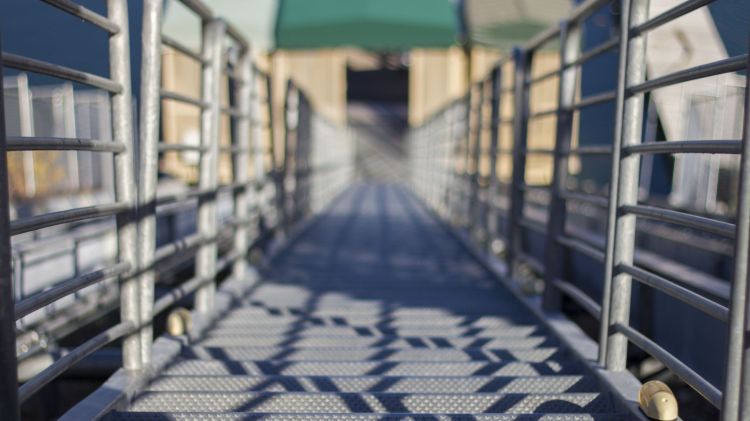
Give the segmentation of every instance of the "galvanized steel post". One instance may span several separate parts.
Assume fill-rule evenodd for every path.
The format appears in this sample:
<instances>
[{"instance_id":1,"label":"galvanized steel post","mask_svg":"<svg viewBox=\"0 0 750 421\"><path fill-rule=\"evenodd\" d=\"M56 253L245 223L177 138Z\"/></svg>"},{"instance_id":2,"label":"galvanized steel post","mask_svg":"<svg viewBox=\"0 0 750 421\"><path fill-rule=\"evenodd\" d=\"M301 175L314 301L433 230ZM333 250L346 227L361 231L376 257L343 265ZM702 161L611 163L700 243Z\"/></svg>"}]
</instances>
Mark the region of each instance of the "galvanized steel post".
<instances>
[{"instance_id":1,"label":"galvanized steel post","mask_svg":"<svg viewBox=\"0 0 750 421\"><path fill-rule=\"evenodd\" d=\"M601 347L607 346L603 354L607 370L622 371L626 366L628 340L624 335L613 331L612 326L616 324L628 325L629 321L632 279L629 274L616 271L620 264L631 265L634 258L636 215L618 212L622 206L638 204L638 193L640 154L623 155L623 148L641 142L644 94L629 94L626 88L644 81L646 76L645 54L646 50L646 39L642 36L630 38L630 28L648 20L648 0L624 0L622 11L620 67L618 77L615 133L613 148L608 217L607 242L605 253L605 269L604 290L606 295L603 297L600 345L600 359L602 355Z\"/></svg>"},{"instance_id":2,"label":"galvanized steel post","mask_svg":"<svg viewBox=\"0 0 750 421\"><path fill-rule=\"evenodd\" d=\"M118 93L112 93L113 137L114 141L125 146L126 150L114 156L115 182L115 198L117 202L128 205L128 210L117 215L118 261L131 264L131 270L120 277L121 318L123 322L130 322L138 328L141 323L140 303L141 295L139 279L133 275L137 266L137 224L135 218L136 193L133 160L133 138L131 79L127 0L108 0L107 6L109 17L121 30L109 37L110 71L110 78L122 88ZM134 332L123 339L123 367L128 370L136 370L142 368L142 352L140 330Z\"/></svg>"},{"instance_id":3,"label":"galvanized steel post","mask_svg":"<svg viewBox=\"0 0 750 421\"><path fill-rule=\"evenodd\" d=\"M146 365L150 364L153 335L152 328L155 272L153 267L156 242L156 194L158 173L158 149L160 118L161 44L161 24L163 0L145 0L143 13L141 86L140 93L140 154L139 205L138 209L139 219L139 253L141 316L142 329L141 336L142 362Z\"/></svg>"},{"instance_id":4,"label":"galvanized steel post","mask_svg":"<svg viewBox=\"0 0 750 421\"><path fill-rule=\"evenodd\" d=\"M748 332L750 325L750 288L748 288L748 258L750 254L750 82L746 74L745 101L741 159L739 176L740 182L738 197L735 231L734 263L730 295L729 338L725 377L725 386L723 392L722 421L732 421L750 419L750 336ZM748 59L748 68L750 68L750 59Z\"/></svg>"},{"instance_id":5,"label":"galvanized steel post","mask_svg":"<svg viewBox=\"0 0 750 421\"><path fill-rule=\"evenodd\" d=\"M195 307L198 312L206 314L211 312L214 304L216 263L217 259L217 239L216 192L218 185L218 167L220 106L220 83L223 65L223 45L226 29L225 21L218 19L212 19L204 23L202 53L204 61L202 72L202 101L208 106L202 110L201 121L201 145L204 149L200 159L199 189L214 192L199 199L197 230L204 242L199 248L196 258L196 275L210 281L197 291L195 297Z\"/></svg>"},{"instance_id":6,"label":"galvanized steel post","mask_svg":"<svg viewBox=\"0 0 750 421\"><path fill-rule=\"evenodd\" d=\"M496 198L499 187L499 181L497 177L497 161L500 123L500 115L502 92L502 64L498 64L492 71L490 76L491 94L490 134L489 155L489 178L485 203L486 213L484 222L485 224L485 239L484 248L487 253L492 254L492 246L498 232L498 216L496 204Z\"/></svg>"},{"instance_id":7,"label":"galvanized steel post","mask_svg":"<svg viewBox=\"0 0 750 421\"><path fill-rule=\"evenodd\" d=\"M244 279L246 266L245 259L248 246L248 194L251 189L249 173L251 122L253 115L251 111L252 91L252 60L249 48L243 48L234 70L235 91L236 105L238 114L235 118L234 130L233 181L236 187L233 193L233 213L235 224L233 251L235 259L232 270L232 274L235 279Z\"/></svg>"},{"instance_id":8,"label":"galvanized steel post","mask_svg":"<svg viewBox=\"0 0 750 421\"><path fill-rule=\"evenodd\" d=\"M479 217L480 171L480 159L482 152L482 146L481 144L483 127L484 83L484 79L475 84L478 91L477 98L477 102L473 112L475 116L474 121L474 132L469 144L473 146L471 157L469 185L469 201L468 222L471 236L475 237L477 229L481 229L481 224L475 224L479 221Z\"/></svg>"},{"instance_id":9,"label":"galvanized steel post","mask_svg":"<svg viewBox=\"0 0 750 421\"><path fill-rule=\"evenodd\" d=\"M556 136L553 155L553 177L550 189L550 202L548 208L548 218L546 238L544 276L545 284L543 303L545 310L552 311L560 310L562 303L562 294L554 285L555 280L561 277L564 250L556 240L564 234L567 211L566 200L560 196L564 189L568 173L568 157L566 153L570 148L573 124L573 112L570 108L575 99L577 70L574 65L566 69L566 64L576 60L579 51L580 31L571 27L571 22L563 21L560 25L560 53L561 61L558 86L558 98Z\"/></svg>"},{"instance_id":10,"label":"galvanized steel post","mask_svg":"<svg viewBox=\"0 0 750 421\"><path fill-rule=\"evenodd\" d=\"M10 421L16 421L20 419L20 414L18 398L18 384L16 350L15 317L11 260L12 258L9 206L9 185L7 147L7 143L4 118L0 118L0 203L3 203L0 207L0 397L0 413ZM0 85L0 116L4 116L4 87ZM0 72L2 69L2 64L0 60Z\"/></svg>"},{"instance_id":11,"label":"galvanized steel post","mask_svg":"<svg viewBox=\"0 0 750 421\"><path fill-rule=\"evenodd\" d=\"M525 154L527 135L528 109L529 105L527 84L530 60L530 52L519 48L514 48L513 55L515 64L514 79L514 116L513 127L512 176L510 192L510 205L508 239L506 250L506 260L509 277L512 281L516 274L516 262L517 254L521 251L522 243L523 228L520 223L522 217L524 205L524 196L523 185L525 181L525 169L526 163Z\"/></svg>"}]
</instances>

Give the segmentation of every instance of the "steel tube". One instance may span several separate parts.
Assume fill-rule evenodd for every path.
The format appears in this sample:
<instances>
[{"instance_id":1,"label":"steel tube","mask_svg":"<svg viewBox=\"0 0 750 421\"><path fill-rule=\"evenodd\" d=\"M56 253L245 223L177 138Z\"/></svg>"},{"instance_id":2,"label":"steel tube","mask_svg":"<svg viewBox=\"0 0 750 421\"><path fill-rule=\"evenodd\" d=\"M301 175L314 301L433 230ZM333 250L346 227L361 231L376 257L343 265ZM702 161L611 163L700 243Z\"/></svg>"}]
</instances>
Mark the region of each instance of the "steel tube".
<instances>
[{"instance_id":1,"label":"steel tube","mask_svg":"<svg viewBox=\"0 0 750 421\"><path fill-rule=\"evenodd\" d=\"M630 38L630 28L643 22L648 18L649 0L623 0L621 12L619 65L617 85L615 125L612 153L612 160L607 218L602 306L602 312L599 335L599 363L614 371L621 371L625 369L627 348L627 339L621 334L611 331L611 326L615 323L627 323L629 318L631 281L628 275L621 274L614 278L614 267L619 264L632 264L634 251L635 215L619 214L619 205L637 205L639 162L638 156L622 157L622 147L640 143L642 114L643 110L643 95L628 96L625 88L642 82L646 76L646 67L645 63L646 43L644 38Z\"/></svg>"},{"instance_id":2,"label":"steel tube","mask_svg":"<svg viewBox=\"0 0 750 421\"><path fill-rule=\"evenodd\" d=\"M18 302L15 307L15 317L17 320L59 299L82 289L86 287L100 282L126 273L132 269L130 263L119 263L110 267L85 274L56 284L52 287L29 297Z\"/></svg>"},{"instance_id":3,"label":"steel tube","mask_svg":"<svg viewBox=\"0 0 750 421\"><path fill-rule=\"evenodd\" d=\"M199 107L203 109L207 108L211 106L207 101L190 97L176 92L161 89L159 92L162 99L171 100Z\"/></svg>"},{"instance_id":4,"label":"steel tube","mask_svg":"<svg viewBox=\"0 0 750 421\"><path fill-rule=\"evenodd\" d=\"M20 410L18 396L18 383L16 351L16 328L14 311L13 278L10 215L8 203L10 204L7 144L5 118L0 118L0 203L3 203L0 207L0 397L0 413L9 421L20 421ZM0 83L0 116L5 116L4 99L4 87ZM0 71L4 63L0 62Z\"/></svg>"},{"instance_id":5,"label":"steel tube","mask_svg":"<svg viewBox=\"0 0 750 421\"><path fill-rule=\"evenodd\" d=\"M188 47L176 40L161 33L161 44L171 48L186 56L191 58L196 61L202 64L205 62L202 56L197 52Z\"/></svg>"},{"instance_id":6,"label":"steel tube","mask_svg":"<svg viewBox=\"0 0 750 421\"><path fill-rule=\"evenodd\" d=\"M484 247L487 253L492 253L492 245L498 234L499 217L495 206L488 205L495 202L499 186L499 181L497 175L497 168L498 147L500 131L500 126L499 122L501 109L501 101L503 97L501 92L502 82L502 63L493 68L491 74L491 100L490 131L489 164L489 182L487 198L486 235Z\"/></svg>"},{"instance_id":7,"label":"steel tube","mask_svg":"<svg viewBox=\"0 0 750 421\"><path fill-rule=\"evenodd\" d=\"M708 77L726 73L736 72L744 70L747 66L748 54L731 57L710 63L704 64L678 71L646 81L629 84L628 95L634 95L647 92L681 83Z\"/></svg>"},{"instance_id":8,"label":"steel tube","mask_svg":"<svg viewBox=\"0 0 750 421\"><path fill-rule=\"evenodd\" d=\"M235 220L240 221L247 220L249 216L248 208L249 196L248 189L243 188L250 182L249 168L250 160L249 152L251 145L251 131L250 118L235 121L234 130L234 142L233 146L237 151L233 156L233 183L242 187L233 191L233 216ZM251 98L254 80L252 76L252 59L250 50L244 49L236 65L236 110L242 115L251 116ZM248 232L246 224L235 227L233 243L233 253L240 257L234 263L232 269L232 276L236 279L244 279L246 274L246 264L244 259L248 251Z\"/></svg>"},{"instance_id":9,"label":"steel tube","mask_svg":"<svg viewBox=\"0 0 750 421\"><path fill-rule=\"evenodd\" d=\"M24 402L43 387L83 359L104 346L127 335L131 335L137 332L137 328L132 322L124 321L110 328L88 340L65 355L30 380L23 384L18 390L20 402ZM127 356L123 355L126 360Z\"/></svg>"},{"instance_id":10,"label":"steel tube","mask_svg":"<svg viewBox=\"0 0 750 421\"><path fill-rule=\"evenodd\" d=\"M521 49L515 49L513 53L515 62L514 85L515 89L514 96L513 152L513 158L512 177L510 193L510 208L508 226L509 226L507 251L506 256L509 278L513 279L516 271L515 267L516 255L522 254L522 234L519 222L523 214L524 202L524 193L522 187L525 182L525 176L526 160L523 151L527 145L528 114L529 100L527 87L523 82L528 76L530 59L529 52ZM560 28L556 28L552 35L556 36Z\"/></svg>"},{"instance_id":11,"label":"steel tube","mask_svg":"<svg viewBox=\"0 0 750 421\"><path fill-rule=\"evenodd\" d=\"M742 151L742 141L738 140L691 140L687 141L669 141L646 143L625 147L624 152L630 154L636 153L641 154L740 154Z\"/></svg>"},{"instance_id":12,"label":"steel tube","mask_svg":"<svg viewBox=\"0 0 750 421\"><path fill-rule=\"evenodd\" d=\"M113 35L118 33L121 29L119 25L108 18L97 13L81 5L69 0L42 0L42 1L94 25L104 30Z\"/></svg>"},{"instance_id":13,"label":"steel tube","mask_svg":"<svg viewBox=\"0 0 750 421\"><path fill-rule=\"evenodd\" d=\"M126 202L98 205L67 210L43 214L12 221L10 225L10 231L13 236L24 233L62 224L81 221L89 219L101 218L121 214L131 210L132 208L130 204Z\"/></svg>"},{"instance_id":14,"label":"steel tube","mask_svg":"<svg viewBox=\"0 0 750 421\"><path fill-rule=\"evenodd\" d=\"M729 318L729 311L727 307L721 305L679 285L672 281L635 266L623 265L617 268L618 271L625 272L632 276L632 278L637 280L642 283L660 291L693 307L720 321L728 322Z\"/></svg>"},{"instance_id":15,"label":"steel tube","mask_svg":"<svg viewBox=\"0 0 750 421\"><path fill-rule=\"evenodd\" d=\"M109 51L110 74L113 81L123 88L112 96L113 136L114 141L129 147L125 153L115 155L114 163L115 195L117 202L125 206L127 210L117 214L118 261L131 264L132 269L137 267L137 227L135 211L136 198L133 159L133 134L130 55L128 9L126 0L108 0L107 7L109 17L123 29L118 33L109 37ZM140 326L140 289L138 280L129 273L121 276L120 283L120 298L121 322ZM142 369L140 336L136 333L127 336L123 341L123 367L128 370Z\"/></svg>"},{"instance_id":16,"label":"steel tube","mask_svg":"<svg viewBox=\"0 0 750 421\"><path fill-rule=\"evenodd\" d=\"M673 355L653 341L631 327L616 322L613 326L613 330L621 334L632 342L637 346L658 360L705 398L713 405L718 408L721 406L722 397L722 393L710 383Z\"/></svg>"},{"instance_id":17,"label":"steel tube","mask_svg":"<svg viewBox=\"0 0 750 421\"><path fill-rule=\"evenodd\" d=\"M206 62L202 71L202 101L211 106L202 110L201 121L201 145L208 149L201 156L200 163L199 188L203 190L216 190L218 186L218 153L220 129L220 99L221 91L220 82L223 65L223 41L225 36L226 26L222 20L211 20L204 23L203 55ZM216 237L217 233L216 200L212 198L199 200L197 228L199 234L206 238ZM201 245L196 258L196 276L212 279L216 276L216 264L218 249L215 242ZM195 309L202 314L208 314L213 310L215 290L215 283L211 282L205 285L198 290L195 297Z\"/></svg>"},{"instance_id":18,"label":"steel tube","mask_svg":"<svg viewBox=\"0 0 750 421\"><path fill-rule=\"evenodd\" d=\"M125 145L110 141L103 141L91 139L69 138L45 137L30 137L8 136L6 141L8 151L49 151L53 150L60 151L75 151L122 153L127 149Z\"/></svg>"},{"instance_id":19,"label":"steel tube","mask_svg":"<svg viewBox=\"0 0 750 421\"><path fill-rule=\"evenodd\" d=\"M2 60L4 67L41 74L80 83L88 86L104 90L114 94L122 92L124 87L113 78L109 79L89 73L50 63L10 53L2 52Z\"/></svg>"},{"instance_id":20,"label":"steel tube","mask_svg":"<svg viewBox=\"0 0 750 421\"><path fill-rule=\"evenodd\" d=\"M570 249L578 252L599 262L604 262L605 258L605 252L587 243L575 238L563 234L558 236L555 240L558 244L562 245Z\"/></svg>"},{"instance_id":21,"label":"steel tube","mask_svg":"<svg viewBox=\"0 0 750 421\"><path fill-rule=\"evenodd\" d=\"M607 91L585 97L576 102L573 102L568 106L570 110L579 110L586 107L589 107L612 101L616 99L616 91Z\"/></svg>"},{"instance_id":22,"label":"steel tube","mask_svg":"<svg viewBox=\"0 0 750 421\"><path fill-rule=\"evenodd\" d=\"M750 84L746 78L741 160L739 171L740 186L737 193L738 199L735 222L734 255L730 299L730 310L728 335L729 341L725 374L724 398L722 410L722 421L738 421L750 417L750 377L750 365L748 325L748 318L750 314L750 288L748 288L748 261L747 257L750 253ZM746 65L750 67L750 60Z\"/></svg>"},{"instance_id":23,"label":"steel tube","mask_svg":"<svg viewBox=\"0 0 750 421\"><path fill-rule=\"evenodd\" d=\"M594 300L577 287L571 283L560 279L555 279L553 282L554 287L558 289L582 307L591 316L598 320L601 315L601 306Z\"/></svg>"},{"instance_id":24,"label":"steel tube","mask_svg":"<svg viewBox=\"0 0 750 421\"><path fill-rule=\"evenodd\" d=\"M714 219L672 210L643 205L624 205L620 207L622 212L650 219L684 226L720 235L729 238L733 238L735 234L735 225L731 223L720 221Z\"/></svg>"},{"instance_id":25,"label":"steel tube","mask_svg":"<svg viewBox=\"0 0 750 421\"><path fill-rule=\"evenodd\" d=\"M149 365L151 361L151 348L153 340L153 311L155 274L154 270L156 243L156 194L158 182L158 153L160 149L159 137L161 113L160 89L161 83L161 38L163 0L145 0L142 25L143 46L141 68L140 139L139 188L139 242L138 253L140 268L139 283L141 306L140 310L141 336L141 357L144 365Z\"/></svg>"},{"instance_id":26,"label":"steel tube","mask_svg":"<svg viewBox=\"0 0 750 421\"><path fill-rule=\"evenodd\" d=\"M700 8L714 2L716 0L686 0L671 8L652 18L636 26L631 29L631 36L638 36L648 31L652 30Z\"/></svg>"},{"instance_id":27,"label":"steel tube","mask_svg":"<svg viewBox=\"0 0 750 421\"><path fill-rule=\"evenodd\" d=\"M578 57L565 65L564 67L571 67L578 66L602 54L615 49L620 46L620 41L618 37L614 37L586 51L581 53Z\"/></svg>"}]
</instances>

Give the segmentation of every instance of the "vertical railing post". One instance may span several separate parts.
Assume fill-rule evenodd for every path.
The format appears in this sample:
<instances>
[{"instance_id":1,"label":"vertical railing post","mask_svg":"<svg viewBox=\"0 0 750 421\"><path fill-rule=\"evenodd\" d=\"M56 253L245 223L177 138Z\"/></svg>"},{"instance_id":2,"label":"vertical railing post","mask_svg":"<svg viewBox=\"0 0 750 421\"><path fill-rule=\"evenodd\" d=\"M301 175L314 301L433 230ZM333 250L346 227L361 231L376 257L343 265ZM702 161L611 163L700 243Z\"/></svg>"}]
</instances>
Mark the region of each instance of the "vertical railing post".
<instances>
[{"instance_id":1,"label":"vertical railing post","mask_svg":"<svg viewBox=\"0 0 750 421\"><path fill-rule=\"evenodd\" d=\"M628 95L627 87L644 81L646 76L645 54L646 50L645 36L630 38L629 28L648 20L648 0L624 0L622 9L621 46L617 93L615 132L612 159L612 171L610 184L607 237L607 243L605 249L605 268L604 291L600 337L600 355L608 370L623 371L626 367L628 341L625 336L612 330L614 324L628 324L630 309L632 279L628 274L616 272L619 264L632 264L634 252L636 219L635 215L618 212L621 206L638 204L638 193L640 154L623 155L622 149L641 142L644 98L643 94Z\"/></svg>"},{"instance_id":2,"label":"vertical railing post","mask_svg":"<svg viewBox=\"0 0 750 421\"><path fill-rule=\"evenodd\" d=\"M114 141L127 146L127 151L114 155L115 198L117 202L128 204L129 211L117 215L118 259L121 262L131 263L131 271L121 276L121 319L139 328L141 322L140 305L141 301L139 279L135 276L137 264L137 229L135 217L135 208L136 200L134 184L135 180L133 162L133 139L131 77L127 2L123 0L108 0L108 17L122 29L109 37L110 78L122 87L121 91L112 95L113 135ZM138 331L125 337L123 341L123 367L128 370L142 369L141 335Z\"/></svg>"},{"instance_id":3,"label":"vertical railing post","mask_svg":"<svg viewBox=\"0 0 750 421\"><path fill-rule=\"evenodd\" d=\"M498 228L498 217L496 203L496 199L499 187L499 181L497 175L497 162L500 122L500 112L502 83L502 65L497 65L492 71L490 76L491 98L490 130L489 159L489 179L485 203L486 213L483 220L485 227L484 249L490 255L492 251L492 245L497 236Z\"/></svg>"},{"instance_id":4,"label":"vertical railing post","mask_svg":"<svg viewBox=\"0 0 750 421\"><path fill-rule=\"evenodd\" d=\"M251 88L250 109L249 119L251 126L251 151L253 162L253 184L251 201L253 223L249 225L249 235L253 242L257 240L261 232L260 227L264 211L262 200L265 193L264 188L266 180L265 161L265 152L263 137L263 123L260 118L261 110L259 83L260 72L255 66L251 66L249 83ZM271 158L269 173L271 183L275 183L275 158L273 152L273 146L269 145L269 154ZM272 121L269 107L268 113L269 127L269 138L271 145L273 141L271 126ZM266 94L270 96L269 83L266 87ZM275 197L270 202L275 203Z\"/></svg>"},{"instance_id":5,"label":"vertical railing post","mask_svg":"<svg viewBox=\"0 0 750 421\"><path fill-rule=\"evenodd\" d=\"M296 136L296 116L292 114L296 113L298 104L298 98L295 85L289 80L285 94L284 111L284 144L283 148L284 154L280 177L281 181L280 185L282 202L280 211L282 216L281 221L282 232L286 235L290 229L289 198L290 171L293 173L296 169L289 166L294 163L291 155L293 138Z\"/></svg>"},{"instance_id":6,"label":"vertical railing post","mask_svg":"<svg viewBox=\"0 0 750 421\"><path fill-rule=\"evenodd\" d=\"M233 182L237 188L233 191L233 214L236 224L233 242L233 251L235 259L232 269L232 276L238 280L244 280L246 266L245 259L248 247L248 220L249 216L248 201L249 193L252 189L249 176L251 127L253 115L251 111L252 91L252 60L249 48L243 48L234 69L236 107L239 113L234 126L234 141L235 152L233 156Z\"/></svg>"},{"instance_id":7,"label":"vertical railing post","mask_svg":"<svg viewBox=\"0 0 750 421\"><path fill-rule=\"evenodd\" d=\"M453 180L455 173L455 158L456 154L455 145L455 135L454 133L456 101L449 106L447 113L446 134L447 138L446 159L445 163L446 167L445 196L444 194L445 214L446 220L453 222L453 215L452 211L453 207L453 194L454 190L453 185Z\"/></svg>"},{"instance_id":8,"label":"vertical railing post","mask_svg":"<svg viewBox=\"0 0 750 421\"><path fill-rule=\"evenodd\" d=\"M556 135L553 156L553 175L550 191L550 202L548 208L548 218L545 251L545 271L544 275L545 285L543 300L543 305L546 311L559 311L562 304L562 296L560 292L554 285L555 280L562 276L564 257L564 250L559 244L557 239L564 234L567 211L566 201L560 196L564 190L568 173L568 156L567 152L570 148L572 134L573 112L570 107L574 103L576 88L576 66L566 68L566 64L576 59L579 49L579 30L572 28L570 22L564 21L560 25L560 69L558 87L558 98Z\"/></svg>"},{"instance_id":9,"label":"vertical railing post","mask_svg":"<svg viewBox=\"0 0 750 421\"><path fill-rule=\"evenodd\" d=\"M520 223L522 217L524 205L524 191L526 159L525 153L527 138L529 104L528 87L527 83L532 52L516 48L513 52L515 66L514 75L514 110L512 164L512 177L510 191L510 203L508 239L506 257L509 279L514 279L516 272L516 261L517 255L521 250L523 229Z\"/></svg>"},{"instance_id":10,"label":"vertical railing post","mask_svg":"<svg viewBox=\"0 0 750 421\"><path fill-rule=\"evenodd\" d=\"M460 226L465 229L469 228L470 220L469 214L470 204L470 179L471 145L472 133L471 129L472 109L473 96L472 89L470 85L466 97L466 107L464 111L464 126L462 132L462 141L464 146L463 171L461 182L461 194L459 203L460 209Z\"/></svg>"},{"instance_id":11,"label":"vertical railing post","mask_svg":"<svg viewBox=\"0 0 750 421\"><path fill-rule=\"evenodd\" d=\"M473 140L470 141L473 146L471 158L471 167L469 197L469 224L470 234L472 238L477 238L477 230L481 229L479 200L480 190L480 181L481 177L480 170L480 160L482 153L483 111L484 101L485 81L481 80L476 85L478 90L476 107L474 109L475 116L474 120L475 128L474 126Z\"/></svg>"},{"instance_id":12,"label":"vertical railing post","mask_svg":"<svg viewBox=\"0 0 750 421\"><path fill-rule=\"evenodd\" d=\"M138 226L139 242L138 247L140 296L141 306L140 310L142 327L141 334L141 357L144 365L149 365L151 358L151 346L153 339L153 330L152 326L154 295L154 280L155 274L153 266L155 257L156 237L156 194L158 173L158 147L160 120L161 54L161 21L163 4L163 0L146 0L144 3L142 33L142 51L140 101L140 128L139 139L140 145Z\"/></svg>"},{"instance_id":13,"label":"vertical railing post","mask_svg":"<svg viewBox=\"0 0 750 421\"><path fill-rule=\"evenodd\" d=\"M196 275L209 281L197 291L195 298L195 309L202 314L210 313L214 307L216 261L218 252L217 239L216 191L218 186L218 168L220 105L220 85L223 63L223 44L226 28L224 21L217 18L204 22L202 54L204 61L202 68L202 100L208 106L202 110L201 121L201 145L204 149L200 158L199 189L212 192L199 198L197 230L204 242L199 248L196 258Z\"/></svg>"},{"instance_id":14,"label":"vertical railing post","mask_svg":"<svg viewBox=\"0 0 750 421\"><path fill-rule=\"evenodd\" d=\"M10 228L8 159L7 152L7 142L4 118L0 118L0 203L3 203L0 207L0 398L0 412L6 420L13 421L18 421L20 417L18 394L15 321L12 268L11 263L12 256ZM4 116L4 87L0 85L0 116ZM0 61L0 72L2 67Z\"/></svg>"},{"instance_id":15,"label":"vertical railing post","mask_svg":"<svg viewBox=\"0 0 750 421\"><path fill-rule=\"evenodd\" d=\"M750 82L746 74L745 101L741 159L739 175L740 182L738 197L735 232L734 263L730 295L729 340L725 376L725 386L723 390L722 421L736 421L750 418L750 346L749 324L750 310L750 289L748 289L748 257L750 253ZM747 66L750 68L750 58Z\"/></svg>"}]
</instances>

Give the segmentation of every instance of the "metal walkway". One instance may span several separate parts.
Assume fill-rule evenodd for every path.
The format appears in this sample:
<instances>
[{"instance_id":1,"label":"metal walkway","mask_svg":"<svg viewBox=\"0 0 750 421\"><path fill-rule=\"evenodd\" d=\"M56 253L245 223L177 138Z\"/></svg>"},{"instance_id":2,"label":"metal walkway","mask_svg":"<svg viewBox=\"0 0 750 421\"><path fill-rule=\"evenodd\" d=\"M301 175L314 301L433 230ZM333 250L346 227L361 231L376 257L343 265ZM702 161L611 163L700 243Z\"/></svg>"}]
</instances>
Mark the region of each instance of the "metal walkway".
<instances>
[{"instance_id":1,"label":"metal walkway","mask_svg":"<svg viewBox=\"0 0 750 421\"><path fill-rule=\"evenodd\" d=\"M401 186L367 184L351 188L317 219L310 229L283 251L263 276L205 335L190 339L171 363L134 400L128 412L113 413L111 419L236 419L263 415L271 419L295 419L301 413L315 418L383 419L383 414L444 414L463 419L615 419L615 403L581 364Z\"/></svg>"}]
</instances>

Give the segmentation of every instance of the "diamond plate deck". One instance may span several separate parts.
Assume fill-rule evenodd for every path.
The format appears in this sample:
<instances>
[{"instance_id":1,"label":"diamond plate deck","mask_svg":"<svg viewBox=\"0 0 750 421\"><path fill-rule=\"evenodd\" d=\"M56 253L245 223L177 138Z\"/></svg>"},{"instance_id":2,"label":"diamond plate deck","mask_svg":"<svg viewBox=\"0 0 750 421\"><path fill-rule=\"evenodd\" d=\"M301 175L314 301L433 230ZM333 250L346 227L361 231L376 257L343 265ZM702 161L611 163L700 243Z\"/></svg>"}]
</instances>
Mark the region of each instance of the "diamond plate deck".
<instances>
[{"instance_id":1,"label":"diamond plate deck","mask_svg":"<svg viewBox=\"0 0 750 421\"><path fill-rule=\"evenodd\" d=\"M554 420L558 421L619 420L612 399L583 368L515 297L500 285L404 191L394 186L362 186L320 217L316 224L278 257L263 274L263 282L251 287L229 312L198 337L191 337L180 353L134 400L127 412L111 413L111 419L154 420L158 419L379 420Z\"/></svg>"}]
</instances>

